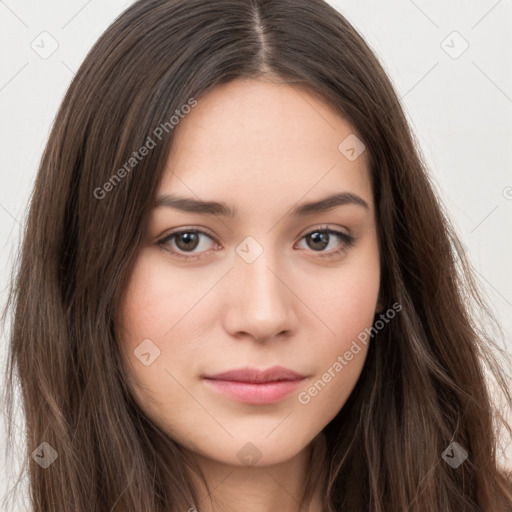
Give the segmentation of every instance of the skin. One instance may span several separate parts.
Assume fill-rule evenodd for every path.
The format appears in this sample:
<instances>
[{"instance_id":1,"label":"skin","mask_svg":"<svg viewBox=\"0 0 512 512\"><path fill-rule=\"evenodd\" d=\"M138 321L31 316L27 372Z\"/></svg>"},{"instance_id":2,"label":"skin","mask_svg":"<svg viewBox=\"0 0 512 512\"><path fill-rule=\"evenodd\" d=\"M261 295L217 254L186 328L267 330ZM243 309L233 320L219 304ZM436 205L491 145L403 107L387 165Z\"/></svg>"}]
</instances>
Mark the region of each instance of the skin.
<instances>
[{"instance_id":1,"label":"skin","mask_svg":"<svg viewBox=\"0 0 512 512\"><path fill-rule=\"evenodd\" d=\"M308 390L348 349L360 333L371 326L379 307L380 263L373 199L366 151L352 162L338 150L338 145L355 130L326 104L306 90L265 80L239 79L206 92L175 129L175 137L157 197L169 193L196 199L222 201L239 210L236 219L181 211L163 206L152 210L144 245L140 250L119 314L122 356L134 397L148 416L195 456L210 483L215 501L229 511L242 510L250 512L299 511L298 503L312 442L342 408L360 376L368 348L364 346L308 404L299 403L298 394ZM308 376L296 392L275 404L255 405L241 403L209 388L200 376L247 366L263 369L279 364ZM300 218L292 218L288 212L299 203L318 200L335 192L350 191L365 200L369 208L348 204ZM319 250L307 235L326 226L356 237L354 245L332 258L321 257L345 245L336 235L327 235L328 246ZM213 238L200 234L199 245L177 245L179 236L163 245L157 243L177 228L202 229ZM264 252L250 264L235 251L248 235L255 239ZM160 350L160 355L146 367L133 352L147 338ZM251 467L236 454L249 442L260 452L257 464ZM203 256L188 262L173 255L172 250L184 255ZM195 506L202 511L212 510L207 499ZM320 510L317 494L312 510Z\"/></svg>"}]
</instances>

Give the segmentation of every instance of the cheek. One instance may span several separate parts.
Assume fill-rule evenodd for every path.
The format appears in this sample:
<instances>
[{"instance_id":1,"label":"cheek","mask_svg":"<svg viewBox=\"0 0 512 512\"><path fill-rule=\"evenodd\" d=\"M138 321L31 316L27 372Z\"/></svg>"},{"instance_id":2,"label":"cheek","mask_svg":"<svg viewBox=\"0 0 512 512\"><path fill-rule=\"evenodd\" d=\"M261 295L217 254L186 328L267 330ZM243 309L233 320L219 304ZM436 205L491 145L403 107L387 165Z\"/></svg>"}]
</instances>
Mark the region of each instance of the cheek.
<instances>
[{"instance_id":1,"label":"cheek","mask_svg":"<svg viewBox=\"0 0 512 512\"><path fill-rule=\"evenodd\" d=\"M376 295L371 298L354 295L344 295L342 302L338 301L338 308L324 309L324 315L328 324L335 334L322 337L315 345L315 350L311 354L311 360L315 361L316 370L314 379L309 380L296 396L300 407L304 407L308 418L318 418L318 424L321 428L333 419L346 402L358 381L367 356L369 343L373 342L370 335L374 314Z\"/></svg>"},{"instance_id":2,"label":"cheek","mask_svg":"<svg viewBox=\"0 0 512 512\"><path fill-rule=\"evenodd\" d=\"M297 398L300 404L307 405L311 413L324 415L324 422L333 418L346 401L358 380L366 358L369 343L372 342L371 329L374 319L380 284L380 262L374 244L370 244L365 251L361 251L351 260L347 259L347 266L330 279L323 279L320 287L315 288L309 283L308 303L325 325L322 328L323 335L315 339L315 352L310 354L316 362L318 377L304 388Z\"/></svg>"},{"instance_id":3,"label":"cheek","mask_svg":"<svg viewBox=\"0 0 512 512\"><path fill-rule=\"evenodd\" d=\"M135 400L154 422L166 429L179 429L179 425L174 423L185 415L194 415L195 404L180 384L181 377L175 380L176 368L187 368L196 356L195 352L197 348L191 339L190 318L186 315L191 313L201 291L187 277L185 272L172 271L172 266L165 264L165 259L156 257L153 251L143 249L135 265L117 317L116 326L118 334L118 344L123 366L127 375L127 383ZM173 410L180 414L172 414Z\"/></svg>"},{"instance_id":4,"label":"cheek","mask_svg":"<svg viewBox=\"0 0 512 512\"><path fill-rule=\"evenodd\" d=\"M148 395L162 387L162 382L170 378L164 371L171 366L171 353L173 365L178 361L186 362L192 357L193 343L174 344L172 352L168 349L170 344L162 341L183 338L183 329L191 324L186 314L191 313L198 298L198 292L182 272L176 271L170 272L171 266L165 264L165 260L157 257L152 251L143 249L135 265L116 320L119 348L124 366L130 376L132 385L135 381L144 387L144 392ZM140 393L134 388L135 395Z\"/></svg>"},{"instance_id":5,"label":"cheek","mask_svg":"<svg viewBox=\"0 0 512 512\"><path fill-rule=\"evenodd\" d=\"M375 240L366 240L358 250L347 254L346 258L338 268L331 268L327 273L308 276L304 283L301 292L303 296L307 298L308 306L324 324L321 328L321 338L326 352L332 353L333 349L343 351L347 349L353 339L372 324L376 311L380 285L380 260Z\"/></svg>"},{"instance_id":6,"label":"cheek","mask_svg":"<svg viewBox=\"0 0 512 512\"><path fill-rule=\"evenodd\" d=\"M129 285L120 311L119 322L123 329L125 345L130 345L131 350L146 337L153 337L160 340L173 337L182 327L186 323L190 325L190 318L201 297L208 288L208 280L191 279L190 274L178 268L174 268L160 255L153 249L142 250L131 276ZM211 280L215 279L214 275Z\"/></svg>"}]
</instances>

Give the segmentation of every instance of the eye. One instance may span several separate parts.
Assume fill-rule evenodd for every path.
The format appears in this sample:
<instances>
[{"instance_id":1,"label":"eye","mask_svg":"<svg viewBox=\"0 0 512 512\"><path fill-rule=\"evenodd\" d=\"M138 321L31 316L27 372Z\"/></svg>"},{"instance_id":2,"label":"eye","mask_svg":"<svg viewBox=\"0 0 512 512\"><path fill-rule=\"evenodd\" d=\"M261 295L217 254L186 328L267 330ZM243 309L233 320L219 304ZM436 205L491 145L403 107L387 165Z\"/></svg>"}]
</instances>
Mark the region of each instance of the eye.
<instances>
[{"instance_id":1,"label":"eye","mask_svg":"<svg viewBox=\"0 0 512 512\"><path fill-rule=\"evenodd\" d=\"M321 227L306 234L301 240L305 240L314 252L321 252L318 257L333 257L347 251L356 242L354 237L343 232L325 227ZM337 238L339 243L334 243L335 250L329 252L323 250L331 244L331 242Z\"/></svg>"},{"instance_id":2,"label":"eye","mask_svg":"<svg viewBox=\"0 0 512 512\"><path fill-rule=\"evenodd\" d=\"M204 243L201 243L201 238L205 237L210 240L214 241L212 237L203 231L192 229L187 229L185 230L175 231L158 242L159 245L164 247L167 250L180 258L187 259L196 259L201 257L201 253L196 255L193 251L199 247L204 249ZM181 253L192 253L194 256L188 256ZM206 252L204 251L196 251L199 252ZM175 249L176 246L178 250Z\"/></svg>"}]
</instances>

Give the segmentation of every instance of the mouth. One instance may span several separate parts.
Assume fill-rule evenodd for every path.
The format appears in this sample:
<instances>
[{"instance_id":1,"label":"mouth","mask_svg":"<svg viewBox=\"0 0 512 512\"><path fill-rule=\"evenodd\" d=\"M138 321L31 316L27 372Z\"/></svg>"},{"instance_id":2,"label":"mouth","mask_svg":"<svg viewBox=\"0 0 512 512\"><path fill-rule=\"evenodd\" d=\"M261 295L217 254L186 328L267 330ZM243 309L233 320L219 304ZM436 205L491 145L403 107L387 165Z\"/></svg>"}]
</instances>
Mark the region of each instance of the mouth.
<instances>
[{"instance_id":1,"label":"mouth","mask_svg":"<svg viewBox=\"0 0 512 512\"><path fill-rule=\"evenodd\" d=\"M280 366L276 366L263 371L255 368L244 368L220 373L212 375L203 376L203 380L210 389L225 395L242 403L259 405L276 403L282 400L296 390L305 379L306 377L292 370Z\"/></svg>"}]
</instances>

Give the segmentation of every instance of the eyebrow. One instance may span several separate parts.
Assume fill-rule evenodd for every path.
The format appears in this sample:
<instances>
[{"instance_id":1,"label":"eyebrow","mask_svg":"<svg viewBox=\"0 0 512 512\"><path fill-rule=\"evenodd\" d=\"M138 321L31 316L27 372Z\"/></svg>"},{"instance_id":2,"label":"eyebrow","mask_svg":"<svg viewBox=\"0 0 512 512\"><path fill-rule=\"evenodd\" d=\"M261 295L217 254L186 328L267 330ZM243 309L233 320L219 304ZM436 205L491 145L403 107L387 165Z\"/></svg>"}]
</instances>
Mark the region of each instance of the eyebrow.
<instances>
[{"instance_id":1,"label":"eyebrow","mask_svg":"<svg viewBox=\"0 0 512 512\"><path fill-rule=\"evenodd\" d=\"M237 209L229 206L222 202L197 200L193 198L180 197L175 195L167 194L157 198L152 208L167 207L191 213L228 217L233 218L237 216ZM370 211L368 203L358 195L350 192L340 192L326 197L317 201L309 202L300 204L293 209L291 213L292 217L300 217L316 213L329 211L336 207L350 204L360 206Z\"/></svg>"}]
</instances>

